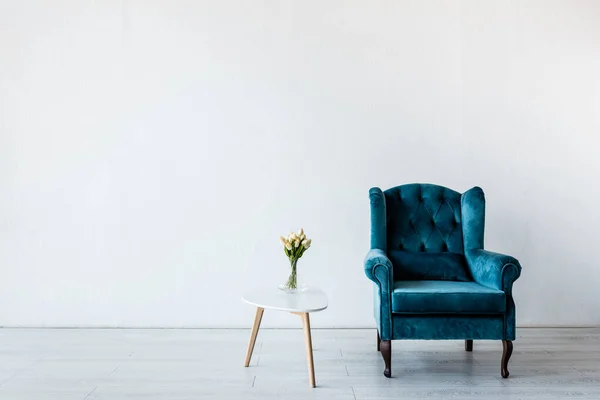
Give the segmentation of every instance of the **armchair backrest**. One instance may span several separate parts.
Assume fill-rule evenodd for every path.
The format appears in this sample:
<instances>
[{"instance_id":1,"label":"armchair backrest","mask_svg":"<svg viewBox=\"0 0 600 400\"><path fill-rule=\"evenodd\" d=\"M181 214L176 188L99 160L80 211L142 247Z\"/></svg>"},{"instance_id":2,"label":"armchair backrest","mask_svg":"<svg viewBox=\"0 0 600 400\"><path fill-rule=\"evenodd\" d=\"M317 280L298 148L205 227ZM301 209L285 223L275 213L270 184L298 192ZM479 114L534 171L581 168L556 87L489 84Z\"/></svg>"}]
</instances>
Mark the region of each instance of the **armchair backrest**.
<instances>
[{"instance_id":1,"label":"armchair backrest","mask_svg":"<svg viewBox=\"0 0 600 400\"><path fill-rule=\"evenodd\" d=\"M429 184L406 184L389 189L384 192L386 206L387 244L389 250L401 250L413 252L447 252L464 254L461 206L461 194L445 187Z\"/></svg>"},{"instance_id":2,"label":"armchair backrest","mask_svg":"<svg viewBox=\"0 0 600 400\"><path fill-rule=\"evenodd\" d=\"M429 184L406 184L383 191L378 188L373 188L369 191L371 207L371 249L400 250L415 252L450 252L463 254L465 250L483 248L485 217L485 200L483 191L479 187L475 187L462 194L441 186Z\"/></svg>"},{"instance_id":3,"label":"armchair backrest","mask_svg":"<svg viewBox=\"0 0 600 400\"><path fill-rule=\"evenodd\" d=\"M473 188L462 194L441 186L429 184L406 184L383 191L378 188L373 188L369 191L371 207L371 248L385 250L394 267L394 278L402 280L421 279L470 280L466 270L464 254L466 250L483 248L483 239L485 220L485 201L483 191L478 187Z\"/></svg>"}]
</instances>

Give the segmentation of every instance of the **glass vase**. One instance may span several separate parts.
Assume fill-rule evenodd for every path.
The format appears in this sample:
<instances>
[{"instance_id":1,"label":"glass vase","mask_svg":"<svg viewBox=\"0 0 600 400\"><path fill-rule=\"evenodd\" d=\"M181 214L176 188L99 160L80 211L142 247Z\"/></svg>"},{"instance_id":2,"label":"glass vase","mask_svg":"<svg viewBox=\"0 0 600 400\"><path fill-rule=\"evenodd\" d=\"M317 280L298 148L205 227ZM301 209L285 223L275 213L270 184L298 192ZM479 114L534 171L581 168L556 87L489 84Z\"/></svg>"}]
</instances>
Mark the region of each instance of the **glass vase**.
<instances>
[{"instance_id":1,"label":"glass vase","mask_svg":"<svg viewBox=\"0 0 600 400\"><path fill-rule=\"evenodd\" d=\"M287 280L283 285L279 285L279 289L284 291L293 293L294 292L300 292L306 290L306 285L298 284L297 277L297 265L298 259L290 259L290 265L291 269L290 274Z\"/></svg>"}]
</instances>

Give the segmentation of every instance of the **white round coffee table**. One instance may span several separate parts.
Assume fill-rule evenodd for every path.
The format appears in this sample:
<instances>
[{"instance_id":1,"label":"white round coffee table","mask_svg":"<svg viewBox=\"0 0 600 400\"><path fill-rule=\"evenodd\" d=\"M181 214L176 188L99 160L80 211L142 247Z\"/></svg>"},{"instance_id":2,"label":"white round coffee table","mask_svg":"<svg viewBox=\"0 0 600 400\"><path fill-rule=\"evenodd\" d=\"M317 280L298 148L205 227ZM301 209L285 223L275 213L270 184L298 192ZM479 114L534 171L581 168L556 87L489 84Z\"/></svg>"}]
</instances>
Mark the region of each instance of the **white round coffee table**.
<instances>
[{"instance_id":1,"label":"white round coffee table","mask_svg":"<svg viewBox=\"0 0 600 400\"><path fill-rule=\"evenodd\" d=\"M264 309L269 309L288 312L301 316L303 324L310 386L315 388L315 380L314 365L312 351L312 341L311 337L309 313L321 311L327 308L328 302L326 295L319 289L310 288L302 292L291 293L285 292L276 287L251 290L242 297L245 302L257 307L254 323L252 329L245 362L245 367L249 366L262 317Z\"/></svg>"}]
</instances>

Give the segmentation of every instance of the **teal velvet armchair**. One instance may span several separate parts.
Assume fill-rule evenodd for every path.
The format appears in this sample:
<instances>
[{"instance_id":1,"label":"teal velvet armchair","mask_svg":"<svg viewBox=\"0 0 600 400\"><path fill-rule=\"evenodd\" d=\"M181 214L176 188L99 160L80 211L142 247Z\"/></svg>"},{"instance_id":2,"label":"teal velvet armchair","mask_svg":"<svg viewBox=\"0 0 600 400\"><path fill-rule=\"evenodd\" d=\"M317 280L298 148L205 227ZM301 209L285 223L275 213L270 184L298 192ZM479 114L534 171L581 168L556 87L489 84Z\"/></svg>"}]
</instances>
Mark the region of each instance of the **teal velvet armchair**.
<instances>
[{"instance_id":1,"label":"teal velvet armchair","mask_svg":"<svg viewBox=\"0 0 600 400\"><path fill-rule=\"evenodd\" d=\"M374 282L374 312L377 328L377 347L381 352L385 365L384 376L391 377L391 341L402 339L465 339L465 350L472 351L474 340L502 340L501 376L505 378L509 375L507 367L513 348L512 342L515 338L515 306L512 294L512 285L521 274L521 267L516 258L484 250L485 198L481 188L475 187L462 194L444 187L430 184L407 184L383 191L377 187L369 191L371 210L371 249L365 259L364 267L367 277Z\"/></svg>"}]
</instances>

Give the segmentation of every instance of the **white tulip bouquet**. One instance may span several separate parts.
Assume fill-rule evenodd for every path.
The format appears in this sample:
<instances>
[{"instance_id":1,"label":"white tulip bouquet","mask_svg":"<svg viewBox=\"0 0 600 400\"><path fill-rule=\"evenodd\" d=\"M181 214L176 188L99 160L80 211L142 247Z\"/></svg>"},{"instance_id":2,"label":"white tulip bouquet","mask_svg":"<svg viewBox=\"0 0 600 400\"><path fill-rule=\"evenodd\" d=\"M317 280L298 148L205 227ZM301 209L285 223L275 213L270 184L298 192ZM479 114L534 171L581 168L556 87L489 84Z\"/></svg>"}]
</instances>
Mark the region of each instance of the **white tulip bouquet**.
<instances>
[{"instance_id":1,"label":"white tulip bouquet","mask_svg":"<svg viewBox=\"0 0 600 400\"><path fill-rule=\"evenodd\" d=\"M291 267L291 272L287 281L281 288L285 290L298 290L297 279L297 273L296 268L298 259L300 259L304 253L311 245L312 240L307 238L302 228L296 233L292 232L286 237L280 237L281 244L284 246L284 251L287 257L289 258Z\"/></svg>"}]
</instances>

